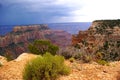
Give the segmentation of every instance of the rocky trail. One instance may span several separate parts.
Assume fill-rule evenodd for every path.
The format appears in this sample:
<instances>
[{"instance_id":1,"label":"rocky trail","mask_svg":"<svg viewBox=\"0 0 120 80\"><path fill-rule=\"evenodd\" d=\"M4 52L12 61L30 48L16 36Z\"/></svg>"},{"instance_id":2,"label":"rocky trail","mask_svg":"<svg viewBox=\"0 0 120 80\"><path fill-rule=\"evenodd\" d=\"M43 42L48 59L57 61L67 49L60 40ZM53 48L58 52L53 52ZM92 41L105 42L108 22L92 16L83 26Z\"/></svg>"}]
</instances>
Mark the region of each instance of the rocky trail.
<instances>
[{"instance_id":1,"label":"rocky trail","mask_svg":"<svg viewBox=\"0 0 120 80\"><path fill-rule=\"evenodd\" d=\"M117 79L117 77L120 72L120 61L112 62L111 62L109 66L103 66L98 64L94 62L90 63L79 63L75 61L76 62L71 63L68 61L65 62L65 63L72 68L71 74L68 76L62 76L57 80L120 80L120 79ZM0 68L0 80L23 80L22 77L22 72L26 63L31 59L35 58L37 56L32 54L23 53L23 54L18 57L18 58L14 60L9 62L5 62L5 64L1 67Z\"/></svg>"}]
</instances>

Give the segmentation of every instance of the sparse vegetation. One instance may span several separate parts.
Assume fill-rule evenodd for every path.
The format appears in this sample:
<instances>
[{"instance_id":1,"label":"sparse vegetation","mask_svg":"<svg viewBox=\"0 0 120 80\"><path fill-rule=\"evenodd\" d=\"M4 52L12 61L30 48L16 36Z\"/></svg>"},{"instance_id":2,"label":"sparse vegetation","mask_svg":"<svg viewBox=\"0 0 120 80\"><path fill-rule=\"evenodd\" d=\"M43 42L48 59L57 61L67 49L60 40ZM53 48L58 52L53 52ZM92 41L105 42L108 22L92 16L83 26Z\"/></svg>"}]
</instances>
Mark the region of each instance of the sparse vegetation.
<instances>
[{"instance_id":1,"label":"sparse vegetation","mask_svg":"<svg viewBox=\"0 0 120 80\"><path fill-rule=\"evenodd\" d=\"M82 62L88 63L92 61L92 59L90 55L84 55L82 59L84 61Z\"/></svg>"},{"instance_id":2,"label":"sparse vegetation","mask_svg":"<svg viewBox=\"0 0 120 80\"><path fill-rule=\"evenodd\" d=\"M85 53L84 49L82 53L82 50L74 47L69 47L62 49L61 51L61 48L59 52L60 54L61 55L65 57L65 59L69 59L71 62L71 58L73 61L73 58L80 61L87 63L92 61L92 58L91 54L87 53Z\"/></svg>"},{"instance_id":3,"label":"sparse vegetation","mask_svg":"<svg viewBox=\"0 0 120 80\"><path fill-rule=\"evenodd\" d=\"M104 47L100 47L98 51L102 52L101 55L102 57L100 58L106 61L113 61L120 60L120 51L119 53L120 47L118 45L117 41L110 41L110 38L109 41L106 41L103 46Z\"/></svg>"},{"instance_id":4,"label":"sparse vegetation","mask_svg":"<svg viewBox=\"0 0 120 80\"><path fill-rule=\"evenodd\" d=\"M42 56L40 56L34 59L27 64L23 73L23 79L26 80L54 80L58 77L60 76L58 75L68 75L70 72L70 68L65 65L64 64L64 57L60 56L54 56L49 53L47 53Z\"/></svg>"},{"instance_id":5,"label":"sparse vegetation","mask_svg":"<svg viewBox=\"0 0 120 80\"><path fill-rule=\"evenodd\" d=\"M72 64L75 60L72 56L69 60Z\"/></svg>"},{"instance_id":6,"label":"sparse vegetation","mask_svg":"<svg viewBox=\"0 0 120 80\"><path fill-rule=\"evenodd\" d=\"M102 22L98 24L102 26L100 27L106 27L104 28L108 27L113 28L115 26L120 26L120 19L116 19L118 20L97 20L93 22Z\"/></svg>"},{"instance_id":7,"label":"sparse vegetation","mask_svg":"<svg viewBox=\"0 0 120 80\"><path fill-rule=\"evenodd\" d=\"M6 53L5 56L8 62L9 61L10 61L14 59L10 53Z\"/></svg>"},{"instance_id":8,"label":"sparse vegetation","mask_svg":"<svg viewBox=\"0 0 120 80\"><path fill-rule=\"evenodd\" d=\"M75 53L78 52L78 49L77 49L73 47L66 47L64 48L60 48L59 50L59 54L63 56L64 56L65 59L70 59L68 58L74 57Z\"/></svg>"},{"instance_id":9,"label":"sparse vegetation","mask_svg":"<svg viewBox=\"0 0 120 80\"><path fill-rule=\"evenodd\" d=\"M109 63L107 61L103 60L98 60L97 63L101 65L107 65L108 67Z\"/></svg>"}]
</instances>

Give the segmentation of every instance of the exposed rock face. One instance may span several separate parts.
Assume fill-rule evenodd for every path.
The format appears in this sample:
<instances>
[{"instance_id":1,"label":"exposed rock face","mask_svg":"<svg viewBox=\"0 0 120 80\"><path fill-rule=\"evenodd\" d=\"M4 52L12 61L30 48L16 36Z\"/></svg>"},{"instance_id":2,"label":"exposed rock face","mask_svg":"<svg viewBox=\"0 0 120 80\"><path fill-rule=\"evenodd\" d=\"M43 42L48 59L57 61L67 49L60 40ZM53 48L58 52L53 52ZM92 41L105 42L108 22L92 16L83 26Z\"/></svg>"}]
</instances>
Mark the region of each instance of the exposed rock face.
<instances>
[{"instance_id":1,"label":"exposed rock face","mask_svg":"<svg viewBox=\"0 0 120 80\"><path fill-rule=\"evenodd\" d=\"M49 40L53 43L59 46L64 47L70 45L71 41L71 34L68 33L64 31L60 30L54 30L54 31L49 29L47 25L30 25L26 26L15 26L13 30L13 31L8 34L4 36L1 36L0 39L0 54L4 55L3 54L3 53L12 54L16 57L20 54L24 52L28 51L27 48L29 43L30 43L37 39L42 39Z\"/></svg>"},{"instance_id":2,"label":"exposed rock face","mask_svg":"<svg viewBox=\"0 0 120 80\"><path fill-rule=\"evenodd\" d=\"M102 44L107 38L108 37L112 39L113 40L115 40L120 41L120 33L119 35L120 31L120 20L97 20L95 21L94 21L88 30L84 31L78 31L80 32L76 35L73 35L72 40L72 44L75 45L78 43L80 43L85 40L89 43L93 44L94 45L98 45L96 44L101 43L102 46Z\"/></svg>"},{"instance_id":3,"label":"exposed rock face","mask_svg":"<svg viewBox=\"0 0 120 80\"><path fill-rule=\"evenodd\" d=\"M97 20L95 21L94 21L88 30L84 31L78 31L80 32L76 35L73 35L72 38L72 45L73 45L79 48L83 47L87 49L87 53L95 53L100 52L105 53L109 53L109 56L111 56L110 61L112 57L113 58L112 56L114 56L114 60L117 59L115 60L120 60L120 20ZM106 59L108 59L107 57Z\"/></svg>"}]
</instances>

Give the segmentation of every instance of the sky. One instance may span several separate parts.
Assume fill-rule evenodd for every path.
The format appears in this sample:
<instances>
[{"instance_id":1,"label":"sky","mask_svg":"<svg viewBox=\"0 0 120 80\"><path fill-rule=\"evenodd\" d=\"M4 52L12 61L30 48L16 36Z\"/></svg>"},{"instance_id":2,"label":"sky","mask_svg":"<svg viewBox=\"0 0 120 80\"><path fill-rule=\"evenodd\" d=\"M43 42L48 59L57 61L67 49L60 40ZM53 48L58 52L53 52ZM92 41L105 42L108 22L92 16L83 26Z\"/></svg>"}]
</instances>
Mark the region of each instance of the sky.
<instances>
[{"instance_id":1,"label":"sky","mask_svg":"<svg viewBox=\"0 0 120 80\"><path fill-rule=\"evenodd\" d=\"M50 23L55 23L72 22L91 22L95 20L108 19L119 19L120 17L120 13L119 9L120 7L119 0L0 0L0 25L13 25L18 24L16 25L27 24L33 24Z\"/></svg>"}]
</instances>

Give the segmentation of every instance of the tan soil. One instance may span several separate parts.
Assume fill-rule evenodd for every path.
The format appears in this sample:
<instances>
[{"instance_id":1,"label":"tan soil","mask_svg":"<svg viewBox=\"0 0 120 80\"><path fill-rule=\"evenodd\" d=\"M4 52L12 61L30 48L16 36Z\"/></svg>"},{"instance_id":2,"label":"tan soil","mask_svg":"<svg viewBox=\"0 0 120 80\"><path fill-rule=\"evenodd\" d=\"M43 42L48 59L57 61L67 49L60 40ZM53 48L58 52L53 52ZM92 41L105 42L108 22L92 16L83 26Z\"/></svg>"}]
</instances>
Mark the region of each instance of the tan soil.
<instances>
[{"instance_id":1,"label":"tan soil","mask_svg":"<svg viewBox=\"0 0 120 80\"><path fill-rule=\"evenodd\" d=\"M95 63L89 63L91 64L88 63L84 64L86 63L82 64L74 63L69 63L70 67L72 67L72 71L70 75L68 76L64 76L60 77L60 79L58 80L119 80L116 78L118 75L119 70L120 72L120 61L116 62L111 62L109 66L103 66L98 64L94 62Z\"/></svg>"},{"instance_id":2,"label":"tan soil","mask_svg":"<svg viewBox=\"0 0 120 80\"><path fill-rule=\"evenodd\" d=\"M65 63L72 68L71 74L68 76L62 76L57 80L117 80L116 78L118 74L118 73L120 70L120 61L112 62L111 62L109 66L103 66L96 63L95 62L91 63L86 63L86 64L75 62L71 63L68 61L65 62ZM0 68L0 80L23 80L22 78L22 74L25 64L31 59L36 57L36 55L24 53L25 54L20 55L17 59L6 63L1 67Z\"/></svg>"},{"instance_id":3,"label":"tan soil","mask_svg":"<svg viewBox=\"0 0 120 80\"><path fill-rule=\"evenodd\" d=\"M5 57L1 56L0 57L0 64L5 65L3 64L7 63L7 59Z\"/></svg>"}]
</instances>

